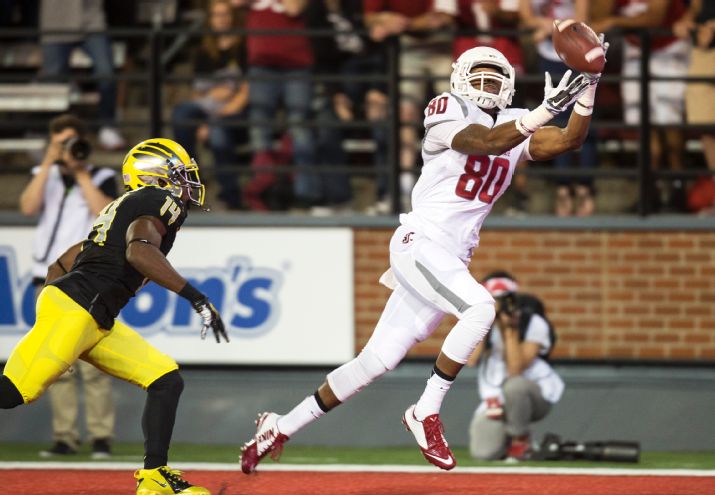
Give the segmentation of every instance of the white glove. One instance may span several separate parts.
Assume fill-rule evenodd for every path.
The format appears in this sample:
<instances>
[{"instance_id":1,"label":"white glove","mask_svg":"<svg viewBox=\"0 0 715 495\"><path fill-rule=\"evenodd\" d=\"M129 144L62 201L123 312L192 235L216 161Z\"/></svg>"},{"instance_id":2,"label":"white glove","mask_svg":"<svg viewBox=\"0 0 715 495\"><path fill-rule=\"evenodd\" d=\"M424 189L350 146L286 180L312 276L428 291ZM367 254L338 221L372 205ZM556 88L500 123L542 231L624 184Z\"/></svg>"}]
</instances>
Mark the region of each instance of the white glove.
<instances>
[{"instance_id":1,"label":"white glove","mask_svg":"<svg viewBox=\"0 0 715 495\"><path fill-rule=\"evenodd\" d=\"M579 98L589 85L589 82L581 74L569 82L572 73L569 69L563 76L557 87L553 87L550 74L546 71L545 76L544 99L543 104L552 115L556 115L564 111Z\"/></svg>"}]
</instances>

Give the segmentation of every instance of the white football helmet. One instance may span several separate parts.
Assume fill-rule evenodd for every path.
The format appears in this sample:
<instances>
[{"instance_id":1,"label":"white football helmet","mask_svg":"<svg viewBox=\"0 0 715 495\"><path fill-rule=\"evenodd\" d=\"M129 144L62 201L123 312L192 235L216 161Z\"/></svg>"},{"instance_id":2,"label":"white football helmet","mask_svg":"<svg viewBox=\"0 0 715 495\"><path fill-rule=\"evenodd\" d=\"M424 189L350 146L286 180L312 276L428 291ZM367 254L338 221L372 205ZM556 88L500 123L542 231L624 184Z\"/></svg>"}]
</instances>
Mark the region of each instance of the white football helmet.
<instances>
[{"instance_id":1,"label":"white football helmet","mask_svg":"<svg viewBox=\"0 0 715 495\"><path fill-rule=\"evenodd\" d=\"M504 55L498 50L488 47L475 47L462 53L452 65L453 70L450 78L451 92L469 99L481 108L486 109L497 107L503 110L511 103L514 93L515 71ZM484 90L484 86L487 81L497 82L500 88L496 94ZM487 72L472 73L472 69L476 67L491 67L499 70L499 73Z\"/></svg>"}]
</instances>

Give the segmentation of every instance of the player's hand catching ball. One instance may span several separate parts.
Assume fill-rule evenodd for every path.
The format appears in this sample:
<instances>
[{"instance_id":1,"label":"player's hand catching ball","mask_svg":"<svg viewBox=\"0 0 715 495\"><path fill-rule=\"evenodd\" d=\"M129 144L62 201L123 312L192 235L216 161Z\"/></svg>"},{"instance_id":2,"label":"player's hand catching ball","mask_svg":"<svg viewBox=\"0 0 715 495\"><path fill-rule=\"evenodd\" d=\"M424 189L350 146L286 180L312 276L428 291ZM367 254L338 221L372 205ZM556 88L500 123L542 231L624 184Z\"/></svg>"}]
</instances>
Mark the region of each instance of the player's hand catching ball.
<instances>
[{"instance_id":1,"label":"player's hand catching ball","mask_svg":"<svg viewBox=\"0 0 715 495\"><path fill-rule=\"evenodd\" d=\"M582 72L582 74L587 81L588 81L590 85L597 84L599 81L601 76L601 72L596 73L586 72ZM605 40L605 36L602 32L598 37L600 43L604 53L604 58L607 53L610 43Z\"/></svg>"},{"instance_id":2,"label":"player's hand catching ball","mask_svg":"<svg viewBox=\"0 0 715 495\"><path fill-rule=\"evenodd\" d=\"M543 104L554 116L564 111L572 104L576 101L590 84L583 75L579 75L571 81L569 81L572 74L572 70L568 70L563 76L557 87L553 87L551 76L547 71L545 75L544 99Z\"/></svg>"}]
</instances>

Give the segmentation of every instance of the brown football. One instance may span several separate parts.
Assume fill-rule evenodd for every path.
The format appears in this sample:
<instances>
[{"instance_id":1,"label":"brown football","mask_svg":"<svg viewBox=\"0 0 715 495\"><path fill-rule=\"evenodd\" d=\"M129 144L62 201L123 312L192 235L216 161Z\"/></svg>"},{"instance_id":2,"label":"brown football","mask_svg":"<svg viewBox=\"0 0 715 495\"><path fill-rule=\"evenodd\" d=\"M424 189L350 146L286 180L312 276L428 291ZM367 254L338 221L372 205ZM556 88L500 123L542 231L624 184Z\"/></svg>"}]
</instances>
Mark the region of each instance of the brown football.
<instances>
[{"instance_id":1,"label":"brown football","mask_svg":"<svg viewBox=\"0 0 715 495\"><path fill-rule=\"evenodd\" d=\"M563 62L571 68L580 72L601 73L605 65L605 54L598 37L594 31L584 23L569 19L557 20L553 22L552 39L555 50Z\"/></svg>"}]
</instances>

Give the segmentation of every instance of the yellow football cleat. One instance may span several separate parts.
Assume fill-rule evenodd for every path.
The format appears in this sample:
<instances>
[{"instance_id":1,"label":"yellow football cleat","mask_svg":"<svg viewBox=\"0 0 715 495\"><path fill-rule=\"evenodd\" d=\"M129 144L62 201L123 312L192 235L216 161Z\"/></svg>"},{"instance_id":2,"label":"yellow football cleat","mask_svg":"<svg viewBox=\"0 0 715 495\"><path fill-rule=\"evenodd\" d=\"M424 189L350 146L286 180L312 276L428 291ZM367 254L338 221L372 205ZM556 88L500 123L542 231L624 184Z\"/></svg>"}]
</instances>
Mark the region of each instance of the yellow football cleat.
<instances>
[{"instance_id":1,"label":"yellow football cleat","mask_svg":"<svg viewBox=\"0 0 715 495\"><path fill-rule=\"evenodd\" d=\"M137 486L136 495L211 495L209 490L203 487L193 485L186 481L182 476L182 471L172 469L167 466L163 466L153 469L140 469L135 472L134 476L137 480Z\"/></svg>"}]
</instances>

